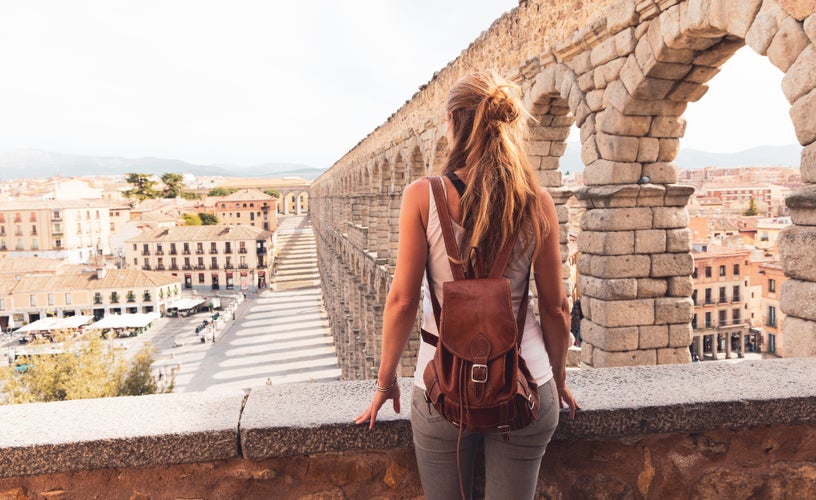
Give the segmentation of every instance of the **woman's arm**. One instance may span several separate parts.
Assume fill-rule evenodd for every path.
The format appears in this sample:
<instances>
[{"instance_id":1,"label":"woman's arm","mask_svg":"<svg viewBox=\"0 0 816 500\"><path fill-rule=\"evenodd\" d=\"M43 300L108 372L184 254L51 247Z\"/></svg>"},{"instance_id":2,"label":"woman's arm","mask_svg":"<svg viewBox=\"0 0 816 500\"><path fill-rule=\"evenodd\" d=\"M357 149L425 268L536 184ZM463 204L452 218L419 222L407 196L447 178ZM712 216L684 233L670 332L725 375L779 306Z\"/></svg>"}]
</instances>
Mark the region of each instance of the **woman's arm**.
<instances>
[{"instance_id":1,"label":"woman's arm","mask_svg":"<svg viewBox=\"0 0 816 500\"><path fill-rule=\"evenodd\" d=\"M554 203L549 193L542 189L540 193L543 215L549 226L549 233L544 237L541 250L538 254L534 264L536 289L538 293L538 304L542 331L559 396L559 403L562 408L564 404L569 405L571 418L573 417L577 404L566 384L566 359L570 335L569 329L570 321L569 305L563 288L561 268L562 264L560 253L559 226Z\"/></svg>"},{"instance_id":2,"label":"woman's arm","mask_svg":"<svg viewBox=\"0 0 816 500\"><path fill-rule=\"evenodd\" d=\"M422 280L425 271L428 249L425 230L429 205L429 185L427 179L420 179L407 187L404 192L400 214L398 250L394 275L385 305L382 335L382 352L377 381L378 388L391 388L387 391L377 390L369 407L353 421L358 424L368 421L373 429L379 408L389 399L393 400L394 410L399 413L399 386L394 384L395 376L399 362L416 320Z\"/></svg>"}]
</instances>

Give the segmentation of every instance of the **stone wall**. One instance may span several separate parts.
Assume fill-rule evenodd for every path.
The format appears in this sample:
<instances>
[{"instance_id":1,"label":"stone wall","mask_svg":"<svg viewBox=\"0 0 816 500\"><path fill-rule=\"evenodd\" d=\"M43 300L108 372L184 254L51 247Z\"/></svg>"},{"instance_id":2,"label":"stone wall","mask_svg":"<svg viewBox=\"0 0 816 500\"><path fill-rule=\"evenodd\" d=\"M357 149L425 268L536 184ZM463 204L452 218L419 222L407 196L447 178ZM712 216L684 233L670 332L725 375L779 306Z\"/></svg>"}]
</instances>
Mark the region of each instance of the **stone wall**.
<instances>
[{"instance_id":1,"label":"stone wall","mask_svg":"<svg viewBox=\"0 0 816 500\"><path fill-rule=\"evenodd\" d=\"M385 407L374 431L350 423L368 402L374 389L369 381L258 387L251 390L117 398L0 407L0 499L51 498L221 498L423 498L411 445L410 416L411 379L403 379L400 415ZM565 412L542 464L537 494L547 498L813 498L816 486L816 359L618 368L571 371L571 385L582 407L572 422Z\"/></svg>"},{"instance_id":2,"label":"stone wall","mask_svg":"<svg viewBox=\"0 0 816 500\"><path fill-rule=\"evenodd\" d=\"M527 147L540 182L554 194L561 226L567 225L569 192L562 189L559 162L571 125L579 127L586 185L574 193L584 208L577 266L584 314L582 364L596 367L690 362L692 303L692 262L686 205L693 188L676 184L678 166L674 163L685 128L685 106L704 97L707 83L739 48L747 45L786 73L781 90L792 105L790 113L799 142L804 146L801 169L806 186L788 199L795 225L781 238L782 256L791 283L782 290L782 308L787 315L785 338L799 355L816 356L816 312L806 305L816 296L816 257L809 250L816 233L816 101L816 19L813 0L604 0L584 1L522 0L516 9L502 17L390 117L312 184L312 218L317 235L325 298L346 379L373 377L378 356L382 309L396 257L400 193L408 183L441 167L447 147L441 115L448 89L459 77L476 70L493 70L520 83L526 105L535 118ZM401 371L407 376L413 366L418 339L413 335ZM562 257L568 256L566 227L561 229ZM572 289L568 264L564 261L564 287Z\"/></svg>"}]
</instances>

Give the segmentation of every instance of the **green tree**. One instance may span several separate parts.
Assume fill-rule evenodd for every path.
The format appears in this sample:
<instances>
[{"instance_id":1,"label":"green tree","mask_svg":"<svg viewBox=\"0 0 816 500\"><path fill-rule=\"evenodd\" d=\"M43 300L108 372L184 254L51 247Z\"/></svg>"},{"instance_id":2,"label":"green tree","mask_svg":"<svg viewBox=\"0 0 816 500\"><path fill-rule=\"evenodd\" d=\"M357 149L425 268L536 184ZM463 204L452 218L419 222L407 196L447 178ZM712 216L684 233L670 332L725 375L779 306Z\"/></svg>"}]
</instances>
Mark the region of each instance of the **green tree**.
<instances>
[{"instance_id":1,"label":"green tree","mask_svg":"<svg viewBox=\"0 0 816 500\"><path fill-rule=\"evenodd\" d=\"M125 195L131 198L135 198L141 201L142 200L156 198L161 194L156 188L157 182L152 179L150 174L128 173L125 181L132 185L132 189L125 191Z\"/></svg>"},{"instance_id":2,"label":"green tree","mask_svg":"<svg viewBox=\"0 0 816 500\"><path fill-rule=\"evenodd\" d=\"M190 200L194 200L201 199L202 197L203 196L197 193L183 191L180 196L184 199Z\"/></svg>"},{"instance_id":3,"label":"green tree","mask_svg":"<svg viewBox=\"0 0 816 500\"><path fill-rule=\"evenodd\" d=\"M183 186L184 180L183 175L175 173L166 173L161 176L161 179L165 186L165 188L162 192L162 198L171 198L182 197L183 193Z\"/></svg>"},{"instance_id":4,"label":"green tree","mask_svg":"<svg viewBox=\"0 0 816 500\"><path fill-rule=\"evenodd\" d=\"M25 363L25 369L19 372L14 365L0 369L0 402L5 404L39 402L145 394L172 391L175 381L175 368L159 383L153 379L150 367L153 362L153 351L149 346L138 353L130 365L97 335L91 334L81 341L75 340L64 340L62 349L51 354L32 356L28 359L19 358L17 364ZM57 345L46 342L31 344L30 349L47 350Z\"/></svg>"},{"instance_id":5,"label":"green tree","mask_svg":"<svg viewBox=\"0 0 816 500\"><path fill-rule=\"evenodd\" d=\"M755 216L759 214L759 211L755 200L752 196L749 201L749 205L745 212L744 211L743 215L748 216Z\"/></svg>"},{"instance_id":6,"label":"green tree","mask_svg":"<svg viewBox=\"0 0 816 500\"><path fill-rule=\"evenodd\" d=\"M280 192L276 190L272 189L267 189L269 190L265 190L264 193L270 196L280 199Z\"/></svg>"},{"instance_id":7,"label":"green tree","mask_svg":"<svg viewBox=\"0 0 816 500\"><path fill-rule=\"evenodd\" d=\"M202 213L197 214L200 218L203 225L214 225L218 224L218 220L216 216L212 214Z\"/></svg>"},{"instance_id":8,"label":"green tree","mask_svg":"<svg viewBox=\"0 0 816 500\"><path fill-rule=\"evenodd\" d=\"M227 196L236 192L239 189L235 188L217 187L210 190L207 196Z\"/></svg>"},{"instance_id":9,"label":"green tree","mask_svg":"<svg viewBox=\"0 0 816 500\"><path fill-rule=\"evenodd\" d=\"M181 216L184 220L184 225L189 226L198 226L202 225L202 220L198 214L190 213L185 213Z\"/></svg>"}]
</instances>

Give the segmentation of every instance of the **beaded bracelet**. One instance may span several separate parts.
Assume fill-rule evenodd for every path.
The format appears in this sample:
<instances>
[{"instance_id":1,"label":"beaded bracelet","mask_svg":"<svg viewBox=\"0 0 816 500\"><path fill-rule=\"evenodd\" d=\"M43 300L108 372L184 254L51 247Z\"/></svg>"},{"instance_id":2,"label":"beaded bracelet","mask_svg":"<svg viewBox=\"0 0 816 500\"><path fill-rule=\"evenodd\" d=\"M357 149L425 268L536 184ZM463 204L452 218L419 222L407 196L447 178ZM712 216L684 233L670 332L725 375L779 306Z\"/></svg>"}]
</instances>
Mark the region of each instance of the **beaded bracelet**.
<instances>
[{"instance_id":1,"label":"beaded bracelet","mask_svg":"<svg viewBox=\"0 0 816 500\"><path fill-rule=\"evenodd\" d=\"M376 381L376 390L379 392L390 392L397 385L398 381L396 374L395 373L392 383L386 387L384 387L380 386L378 381Z\"/></svg>"}]
</instances>

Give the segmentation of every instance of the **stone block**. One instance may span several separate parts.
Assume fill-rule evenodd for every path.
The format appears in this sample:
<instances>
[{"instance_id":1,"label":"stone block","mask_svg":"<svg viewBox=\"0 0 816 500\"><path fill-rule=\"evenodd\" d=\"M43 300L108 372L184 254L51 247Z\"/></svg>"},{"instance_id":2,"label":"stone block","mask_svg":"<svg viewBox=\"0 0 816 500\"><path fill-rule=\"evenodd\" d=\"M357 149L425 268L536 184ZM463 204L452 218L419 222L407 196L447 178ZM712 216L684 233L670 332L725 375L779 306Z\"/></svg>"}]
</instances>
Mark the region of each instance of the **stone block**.
<instances>
[{"instance_id":1,"label":"stone block","mask_svg":"<svg viewBox=\"0 0 816 500\"><path fill-rule=\"evenodd\" d=\"M803 182L808 183L816 183L816 144L812 144L802 149L800 169Z\"/></svg>"},{"instance_id":2,"label":"stone block","mask_svg":"<svg viewBox=\"0 0 816 500\"><path fill-rule=\"evenodd\" d=\"M732 0L713 0L709 9L709 17L711 24L720 28L724 31L739 38L744 39L758 12L762 4L762 0L742 0L735 2Z\"/></svg>"},{"instance_id":3,"label":"stone block","mask_svg":"<svg viewBox=\"0 0 816 500\"><path fill-rule=\"evenodd\" d=\"M604 278L617 278L648 277L650 270L650 261L649 256L643 255L628 255L616 256L592 255L590 262L590 270L589 275Z\"/></svg>"},{"instance_id":4,"label":"stone block","mask_svg":"<svg viewBox=\"0 0 816 500\"><path fill-rule=\"evenodd\" d=\"M656 162L654 163L648 163L643 165L643 175L649 177L651 183L660 184L672 184L677 182L679 166L672 162Z\"/></svg>"},{"instance_id":5,"label":"stone block","mask_svg":"<svg viewBox=\"0 0 816 500\"><path fill-rule=\"evenodd\" d=\"M541 156L539 160L538 169L541 170L555 170L559 168L559 162L560 158L557 156Z\"/></svg>"},{"instance_id":6,"label":"stone block","mask_svg":"<svg viewBox=\"0 0 816 500\"><path fill-rule=\"evenodd\" d=\"M603 42L592 49L590 55L591 67L597 67L606 63L618 57L615 37L609 37Z\"/></svg>"},{"instance_id":7,"label":"stone block","mask_svg":"<svg viewBox=\"0 0 816 500\"><path fill-rule=\"evenodd\" d=\"M779 0L781 7L792 16L801 22L816 11L816 0Z\"/></svg>"},{"instance_id":8,"label":"stone block","mask_svg":"<svg viewBox=\"0 0 816 500\"><path fill-rule=\"evenodd\" d=\"M576 267L579 274L584 275L591 275L591 266L594 255L583 253L578 256ZM585 316L586 315L586 311L584 311Z\"/></svg>"},{"instance_id":9,"label":"stone block","mask_svg":"<svg viewBox=\"0 0 816 500\"><path fill-rule=\"evenodd\" d=\"M778 30L767 50L767 56L772 63L786 73L793 63L805 48L809 45L809 41L800 22L791 17L787 17L780 25Z\"/></svg>"},{"instance_id":10,"label":"stone block","mask_svg":"<svg viewBox=\"0 0 816 500\"><path fill-rule=\"evenodd\" d=\"M634 245L634 233L630 231L582 231L578 236L578 248L580 252L605 255L627 255L633 253Z\"/></svg>"},{"instance_id":11,"label":"stone block","mask_svg":"<svg viewBox=\"0 0 816 500\"><path fill-rule=\"evenodd\" d=\"M804 22L803 24L806 34L812 43L816 43L816 14L811 14Z\"/></svg>"},{"instance_id":12,"label":"stone block","mask_svg":"<svg viewBox=\"0 0 816 500\"><path fill-rule=\"evenodd\" d=\"M671 229L666 232L666 251L671 252L691 252L691 232L686 228L682 229Z\"/></svg>"},{"instance_id":13,"label":"stone block","mask_svg":"<svg viewBox=\"0 0 816 500\"><path fill-rule=\"evenodd\" d=\"M594 71L589 71L583 74L578 77L578 85L581 92L585 93L595 88L595 82Z\"/></svg>"},{"instance_id":14,"label":"stone block","mask_svg":"<svg viewBox=\"0 0 816 500\"><path fill-rule=\"evenodd\" d=\"M625 28L636 25L638 20L638 14L635 0L623 0L609 5L605 10L607 28L610 33L614 33Z\"/></svg>"},{"instance_id":15,"label":"stone block","mask_svg":"<svg viewBox=\"0 0 816 500\"><path fill-rule=\"evenodd\" d=\"M606 367L637 366L657 364L657 356L655 350L639 350L623 352L609 352L598 348L593 351L593 367L599 368Z\"/></svg>"},{"instance_id":16,"label":"stone block","mask_svg":"<svg viewBox=\"0 0 816 500\"><path fill-rule=\"evenodd\" d=\"M667 287L667 281L664 279L638 278L637 281L637 298L652 298L663 297L666 295Z\"/></svg>"},{"instance_id":17,"label":"stone block","mask_svg":"<svg viewBox=\"0 0 816 500\"><path fill-rule=\"evenodd\" d=\"M688 297L692 296L694 284L691 276L672 276L668 278L668 286L667 295L673 297Z\"/></svg>"},{"instance_id":18,"label":"stone block","mask_svg":"<svg viewBox=\"0 0 816 500\"><path fill-rule=\"evenodd\" d=\"M556 205L556 212L559 224L566 224L569 220L570 210L569 206L565 205Z\"/></svg>"},{"instance_id":19,"label":"stone block","mask_svg":"<svg viewBox=\"0 0 816 500\"><path fill-rule=\"evenodd\" d=\"M694 65L718 67L723 65L735 52L744 46L741 40L734 40L726 38L721 41L709 49L702 52L693 61Z\"/></svg>"},{"instance_id":20,"label":"stone block","mask_svg":"<svg viewBox=\"0 0 816 500\"><path fill-rule=\"evenodd\" d=\"M685 347L674 347L661 349L657 349L657 364L661 365L666 364L686 364L691 362L690 352L687 346Z\"/></svg>"},{"instance_id":21,"label":"stone block","mask_svg":"<svg viewBox=\"0 0 816 500\"><path fill-rule=\"evenodd\" d=\"M669 347L683 347L687 348L692 342L693 330L690 323L683 323L679 324L672 324L668 325L669 329Z\"/></svg>"},{"instance_id":22,"label":"stone block","mask_svg":"<svg viewBox=\"0 0 816 500\"><path fill-rule=\"evenodd\" d=\"M791 213L791 218L794 224L802 226L816 226L816 185L811 184L800 188L788 195L785 201Z\"/></svg>"},{"instance_id":23,"label":"stone block","mask_svg":"<svg viewBox=\"0 0 816 500\"><path fill-rule=\"evenodd\" d=\"M651 137L640 137L639 140L638 152L636 161L640 163L645 163L656 162L659 156L660 144L659 139Z\"/></svg>"},{"instance_id":24,"label":"stone block","mask_svg":"<svg viewBox=\"0 0 816 500\"><path fill-rule=\"evenodd\" d=\"M617 162L604 159L600 159L587 165L584 172L584 181L587 186L604 186L612 184L634 184L641 178L642 172L642 166L640 163L626 162Z\"/></svg>"},{"instance_id":25,"label":"stone block","mask_svg":"<svg viewBox=\"0 0 816 500\"><path fill-rule=\"evenodd\" d=\"M604 107L612 106L621 111L626 115L639 116L668 115L680 116L685 110L687 104L663 100L650 100L638 99L630 95L623 82L619 80L615 80L609 84L604 94Z\"/></svg>"},{"instance_id":26,"label":"stone block","mask_svg":"<svg viewBox=\"0 0 816 500\"><path fill-rule=\"evenodd\" d=\"M681 82L673 88L666 97L668 100L685 103L698 101L707 93L708 87L707 85L687 82Z\"/></svg>"},{"instance_id":27,"label":"stone block","mask_svg":"<svg viewBox=\"0 0 816 500\"><path fill-rule=\"evenodd\" d=\"M534 140L532 141L527 141L526 145L526 151L528 155L541 156L546 156L550 154L551 141Z\"/></svg>"},{"instance_id":28,"label":"stone block","mask_svg":"<svg viewBox=\"0 0 816 500\"><path fill-rule=\"evenodd\" d=\"M625 279L604 279L591 276L581 275L578 281L579 290L585 295L605 300L623 300L634 299L638 297L637 288L637 279L633 278Z\"/></svg>"},{"instance_id":29,"label":"stone block","mask_svg":"<svg viewBox=\"0 0 816 500\"><path fill-rule=\"evenodd\" d=\"M595 139L595 135L593 134L586 140L582 142L581 149L581 159L584 165L589 165L595 162L600 159L600 154L597 148Z\"/></svg>"},{"instance_id":30,"label":"stone block","mask_svg":"<svg viewBox=\"0 0 816 500\"><path fill-rule=\"evenodd\" d=\"M787 315L809 320L816 321L816 282L812 282L793 279L788 279L782 285L780 291L780 309Z\"/></svg>"},{"instance_id":31,"label":"stone block","mask_svg":"<svg viewBox=\"0 0 816 500\"><path fill-rule=\"evenodd\" d=\"M650 183L639 185L640 191L638 195L637 204L638 207L660 207L664 206L664 198L666 193L666 189L665 185L659 184L654 184L650 182Z\"/></svg>"},{"instance_id":32,"label":"stone block","mask_svg":"<svg viewBox=\"0 0 816 500\"><path fill-rule=\"evenodd\" d=\"M562 174L560 170L537 170L536 174L539 185L547 187L560 187L562 184L561 178Z\"/></svg>"},{"instance_id":33,"label":"stone block","mask_svg":"<svg viewBox=\"0 0 816 500\"><path fill-rule=\"evenodd\" d=\"M661 253L666 251L666 230L640 230L634 232L634 253L641 254L646 254Z\"/></svg>"},{"instance_id":34,"label":"stone block","mask_svg":"<svg viewBox=\"0 0 816 500\"><path fill-rule=\"evenodd\" d=\"M689 221L688 211L684 208L676 207L654 207L654 219L653 226L654 228L671 229L683 228L688 227Z\"/></svg>"},{"instance_id":35,"label":"stone block","mask_svg":"<svg viewBox=\"0 0 816 500\"><path fill-rule=\"evenodd\" d=\"M791 108L790 113L798 140L804 146L810 145L816 138L816 122L813 118L816 114L816 88L812 91L796 100Z\"/></svg>"},{"instance_id":36,"label":"stone block","mask_svg":"<svg viewBox=\"0 0 816 500\"><path fill-rule=\"evenodd\" d=\"M799 55L784 76L782 82L782 89L786 97L790 103L794 103L797 99L813 90L816 86L816 52L816 48L812 45L808 45Z\"/></svg>"},{"instance_id":37,"label":"stone block","mask_svg":"<svg viewBox=\"0 0 816 500\"><path fill-rule=\"evenodd\" d=\"M675 184L666 186L666 194L664 200L664 206L669 207L684 207L688 205L688 201L691 195L694 194L694 187L686 185Z\"/></svg>"},{"instance_id":38,"label":"stone block","mask_svg":"<svg viewBox=\"0 0 816 500\"><path fill-rule=\"evenodd\" d=\"M660 138L659 140L660 146L657 161L662 162L670 162L674 160L679 152L680 142L678 138Z\"/></svg>"},{"instance_id":39,"label":"stone block","mask_svg":"<svg viewBox=\"0 0 816 500\"><path fill-rule=\"evenodd\" d=\"M597 132L595 138L596 145L601 158L609 161L618 162L636 162L639 142L637 137L633 137L616 135L609 135L601 132Z\"/></svg>"},{"instance_id":40,"label":"stone block","mask_svg":"<svg viewBox=\"0 0 816 500\"><path fill-rule=\"evenodd\" d=\"M590 342L583 340L581 347L581 364L592 367L592 357L594 346Z\"/></svg>"},{"instance_id":41,"label":"stone block","mask_svg":"<svg viewBox=\"0 0 816 500\"><path fill-rule=\"evenodd\" d=\"M778 29L779 25L786 16L784 10L779 6L778 2L772 1L763 2L763 4L746 34L744 42L760 55L766 55L769 47Z\"/></svg>"},{"instance_id":42,"label":"stone block","mask_svg":"<svg viewBox=\"0 0 816 500\"><path fill-rule=\"evenodd\" d=\"M678 138L683 136L686 128L686 122L684 118L677 116L656 116L651 122L651 127L648 134L650 137L667 138Z\"/></svg>"},{"instance_id":43,"label":"stone block","mask_svg":"<svg viewBox=\"0 0 816 500\"><path fill-rule=\"evenodd\" d=\"M644 77L632 94L635 98L648 101L661 100L667 96L674 86L675 82L671 80L651 77Z\"/></svg>"},{"instance_id":44,"label":"stone block","mask_svg":"<svg viewBox=\"0 0 816 500\"><path fill-rule=\"evenodd\" d=\"M612 209L599 209L587 210L581 220L581 229L593 231L623 231L643 229L652 229L652 208L614 208Z\"/></svg>"},{"instance_id":45,"label":"stone block","mask_svg":"<svg viewBox=\"0 0 816 500\"><path fill-rule=\"evenodd\" d=\"M686 323L692 320L694 308L693 302L691 298L686 298L668 297L666 298L658 298L654 299L655 303L655 324Z\"/></svg>"},{"instance_id":46,"label":"stone block","mask_svg":"<svg viewBox=\"0 0 816 500\"><path fill-rule=\"evenodd\" d=\"M657 277L688 276L693 272L694 266L693 259L690 253L664 253L660 254L651 254L652 264L651 277Z\"/></svg>"},{"instance_id":47,"label":"stone block","mask_svg":"<svg viewBox=\"0 0 816 500\"><path fill-rule=\"evenodd\" d=\"M596 127L598 131L608 134L639 137L647 134L652 125L652 121L651 117L645 116L628 116L623 114L615 108L607 108L600 112L596 117Z\"/></svg>"},{"instance_id":48,"label":"stone block","mask_svg":"<svg viewBox=\"0 0 816 500\"><path fill-rule=\"evenodd\" d=\"M557 157L561 157L565 151L567 146L565 142L552 142L550 146L550 156Z\"/></svg>"},{"instance_id":49,"label":"stone block","mask_svg":"<svg viewBox=\"0 0 816 500\"><path fill-rule=\"evenodd\" d=\"M717 74L720 72L720 67L715 67L695 65L690 73L685 77L685 82L692 83L705 83L712 79Z\"/></svg>"},{"instance_id":50,"label":"stone block","mask_svg":"<svg viewBox=\"0 0 816 500\"><path fill-rule=\"evenodd\" d=\"M655 323L655 310L654 299L617 300L613 301L609 301L592 298L593 316L592 321L600 326L609 327L618 327L648 325Z\"/></svg>"},{"instance_id":51,"label":"stone block","mask_svg":"<svg viewBox=\"0 0 816 500\"><path fill-rule=\"evenodd\" d=\"M638 348L638 327L634 326L618 328L607 328L590 321L582 321L581 328L581 333L582 339L597 348L609 351L630 351Z\"/></svg>"},{"instance_id":52,"label":"stone block","mask_svg":"<svg viewBox=\"0 0 816 500\"><path fill-rule=\"evenodd\" d=\"M632 28L628 28L617 33L614 37L615 42L616 54L619 57L623 57L627 56L633 52L637 43L637 39L635 35L635 30Z\"/></svg>"},{"instance_id":53,"label":"stone block","mask_svg":"<svg viewBox=\"0 0 816 500\"><path fill-rule=\"evenodd\" d=\"M785 353L785 357L816 357L816 322L807 320L792 316L787 316L783 326L783 348Z\"/></svg>"},{"instance_id":54,"label":"stone block","mask_svg":"<svg viewBox=\"0 0 816 500\"><path fill-rule=\"evenodd\" d=\"M639 326L639 349L651 349L668 347L669 343L669 325L648 325L648 326Z\"/></svg>"},{"instance_id":55,"label":"stone block","mask_svg":"<svg viewBox=\"0 0 816 500\"><path fill-rule=\"evenodd\" d=\"M586 95L586 101L587 105L592 112L600 112L603 108L603 90L599 89L589 91Z\"/></svg>"}]
</instances>

